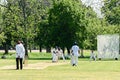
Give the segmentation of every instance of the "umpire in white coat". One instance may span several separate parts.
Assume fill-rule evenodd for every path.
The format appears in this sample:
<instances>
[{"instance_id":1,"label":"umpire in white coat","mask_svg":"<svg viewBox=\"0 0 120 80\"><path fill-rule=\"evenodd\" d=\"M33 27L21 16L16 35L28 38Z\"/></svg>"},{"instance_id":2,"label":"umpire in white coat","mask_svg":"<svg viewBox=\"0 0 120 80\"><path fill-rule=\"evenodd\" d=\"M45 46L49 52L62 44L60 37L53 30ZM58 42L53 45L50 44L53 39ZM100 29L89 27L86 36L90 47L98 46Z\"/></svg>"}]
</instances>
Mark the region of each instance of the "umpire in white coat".
<instances>
[{"instance_id":1,"label":"umpire in white coat","mask_svg":"<svg viewBox=\"0 0 120 80\"><path fill-rule=\"evenodd\" d=\"M18 41L16 47L15 46L16 52L16 68L18 71L19 67L19 62L20 64L20 68L22 71L23 67L23 59L25 55L25 49L22 43L20 42L22 41Z\"/></svg>"}]
</instances>

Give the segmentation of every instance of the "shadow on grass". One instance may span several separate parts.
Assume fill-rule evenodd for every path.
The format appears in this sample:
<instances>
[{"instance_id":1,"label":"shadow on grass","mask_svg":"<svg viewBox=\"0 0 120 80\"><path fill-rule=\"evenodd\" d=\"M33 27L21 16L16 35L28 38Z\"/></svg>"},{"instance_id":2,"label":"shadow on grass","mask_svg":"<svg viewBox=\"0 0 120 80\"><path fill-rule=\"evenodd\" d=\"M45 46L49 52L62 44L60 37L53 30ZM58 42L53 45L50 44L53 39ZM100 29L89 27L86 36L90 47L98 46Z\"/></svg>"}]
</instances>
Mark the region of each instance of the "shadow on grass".
<instances>
[{"instance_id":1,"label":"shadow on grass","mask_svg":"<svg viewBox=\"0 0 120 80\"><path fill-rule=\"evenodd\" d=\"M52 60L52 58L29 58L29 60ZM86 56L82 58L80 56L79 60L80 59L84 61L85 59L85 61L89 59L89 56ZM70 60L70 58L65 57L66 60ZM62 60L62 58L59 59Z\"/></svg>"},{"instance_id":2,"label":"shadow on grass","mask_svg":"<svg viewBox=\"0 0 120 80\"><path fill-rule=\"evenodd\" d=\"M79 57L79 60L82 61L89 61L90 60L90 56L85 56L83 57ZM52 58L29 58L29 60L52 60ZM97 57L96 61L120 61L120 59L117 60L113 59L103 59L99 60ZM66 60L72 60L69 58L65 57ZM62 58L59 59L62 60Z\"/></svg>"},{"instance_id":3,"label":"shadow on grass","mask_svg":"<svg viewBox=\"0 0 120 80\"><path fill-rule=\"evenodd\" d=\"M52 60L52 58L29 58L29 60Z\"/></svg>"},{"instance_id":4,"label":"shadow on grass","mask_svg":"<svg viewBox=\"0 0 120 80\"><path fill-rule=\"evenodd\" d=\"M111 59L104 59L104 58L100 60L101 59L96 58L96 61L120 61L120 59L117 59L117 60L113 58ZM82 61L89 61L90 60L90 56L85 56L83 57L79 57L79 60Z\"/></svg>"}]
</instances>

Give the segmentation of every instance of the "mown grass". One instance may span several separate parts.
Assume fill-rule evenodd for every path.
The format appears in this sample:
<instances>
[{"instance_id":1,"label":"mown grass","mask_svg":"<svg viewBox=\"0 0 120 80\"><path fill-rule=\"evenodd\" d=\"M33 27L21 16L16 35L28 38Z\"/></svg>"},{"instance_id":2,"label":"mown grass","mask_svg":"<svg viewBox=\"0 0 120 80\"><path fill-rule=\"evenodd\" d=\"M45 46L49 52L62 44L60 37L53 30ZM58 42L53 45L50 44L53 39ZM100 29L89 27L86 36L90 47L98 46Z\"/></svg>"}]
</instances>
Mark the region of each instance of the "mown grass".
<instances>
[{"instance_id":1,"label":"mown grass","mask_svg":"<svg viewBox=\"0 0 120 80\"><path fill-rule=\"evenodd\" d=\"M0 74L0 80L119 80L120 74L120 61L110 60L104 60L98 61L100 60L94 61L89 62L89 54L87 53L84 55L88 57L84 58L79 58L79 65L74 67L69 64L70 60L69 59L67 60L66 61L67 64L54 66L50 66L44 69L38 69L40 70L34 69L26 69L20 70L4 69L6 70L0 69L1 76ZM29 63L34 63L46 61L44 62L50 62L51 60L51 54L41 53L29 53ZM15 64L15 62L14 58L9 58L11 59L0 59L0 67L2 66L11 65ZM59 61L62 62L62 60ZM55 64L54 62L53 64Z\"/></svg>"},{"instance_id":2,"label":"mown grass","mask_svg":"<svg viewBox=\"0 0 120 80\"><path fill-rule=\"evenodd\" d=\"M27 54L29 55L28 62L31 63L36 63L46 61L51 60L51 53L33 53L35 52ZM8 53L10 54L6 55L6 59L1 59L0 60L0 67L3 66L11 65L15 65L15 53ZM0 59L1 58L1 56L4 54L0 53ZM2 65L1 66L1 64L2 64Z\"/></svg>"},{"instance_id":3,"label":"mown grass","mask_svg":"<svg viewBox=\"0 0 120 80\"><path fill-rule=\"evenodd\" d=\"M79 61L79 65L75 67L74 67L69 64L62 65L58 66L51 66L42 70L31 69L23 70L17 70L19 71L13 70L9 70L11 69L5 70L0 70L1 75L0 76L0 80L68 80L66 79L71 80L119 80L120 72L120 62L118 61L99 61L95 62L83 61Z\"/></svg>"}]
</instances>

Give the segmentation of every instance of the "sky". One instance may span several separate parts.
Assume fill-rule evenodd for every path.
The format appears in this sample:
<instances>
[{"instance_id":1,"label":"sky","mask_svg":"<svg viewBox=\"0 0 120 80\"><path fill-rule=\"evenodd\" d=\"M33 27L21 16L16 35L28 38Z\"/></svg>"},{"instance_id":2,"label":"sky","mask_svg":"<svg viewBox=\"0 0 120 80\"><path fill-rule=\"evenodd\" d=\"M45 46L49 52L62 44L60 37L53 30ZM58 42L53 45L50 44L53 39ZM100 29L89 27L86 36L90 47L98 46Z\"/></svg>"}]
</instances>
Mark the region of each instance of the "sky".
<instances>
[{"instance_id":1,"label":"sky","mask_svg":"<svg viewBox=\"0 0 120 80\"><path fill-rule=\"evenodd\" d=\"M3 4L8 2L5 0L0 0L0 4Z\"/></svg>"},{"instance_id":2,"label":"sky","mask_svg":"<svg viewBox=\"0 0 120 80\"><path fill-rule=\"evenodd\" d=\"M103 13L102 15L101 10L102 6L104 6L104 4L103 0L81 0L84 5L92 7L93 11L95 11L96 12L98 17L101 18L103 17Z\"/></svg>"}]
</instances>

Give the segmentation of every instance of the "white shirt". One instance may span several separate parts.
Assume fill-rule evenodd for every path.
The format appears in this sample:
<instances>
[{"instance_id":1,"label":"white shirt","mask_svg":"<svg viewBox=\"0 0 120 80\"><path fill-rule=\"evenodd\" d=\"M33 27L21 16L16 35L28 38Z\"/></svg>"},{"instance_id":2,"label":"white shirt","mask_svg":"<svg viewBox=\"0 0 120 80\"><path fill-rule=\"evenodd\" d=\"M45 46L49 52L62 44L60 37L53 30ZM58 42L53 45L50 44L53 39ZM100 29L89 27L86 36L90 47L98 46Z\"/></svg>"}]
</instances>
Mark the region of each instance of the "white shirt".
<instances>
[{"instance_id":1,"label":"white shirt","mask_svg":"<svg viewBox=\"0 0 120 80\"><path fill-rule=\"evenodd\" d=\"M21 57L19 58L24 58L25 52L25 50L23 44L19 43L21 44L17 44L15 48L16 48L16 58Z\"/></svg>"},{"instance_id":2,"label":"white shirt","mask_svg":"<svg viewBox=\"0 0 120 80\"><path fill-rule=\"evenodd\" d=\"M72 48L72 52L74 55L75 56L79 56L79 52L77 51L79 51L79 47L77 45L73 45Z\"/></svg>"}]
</instances>

